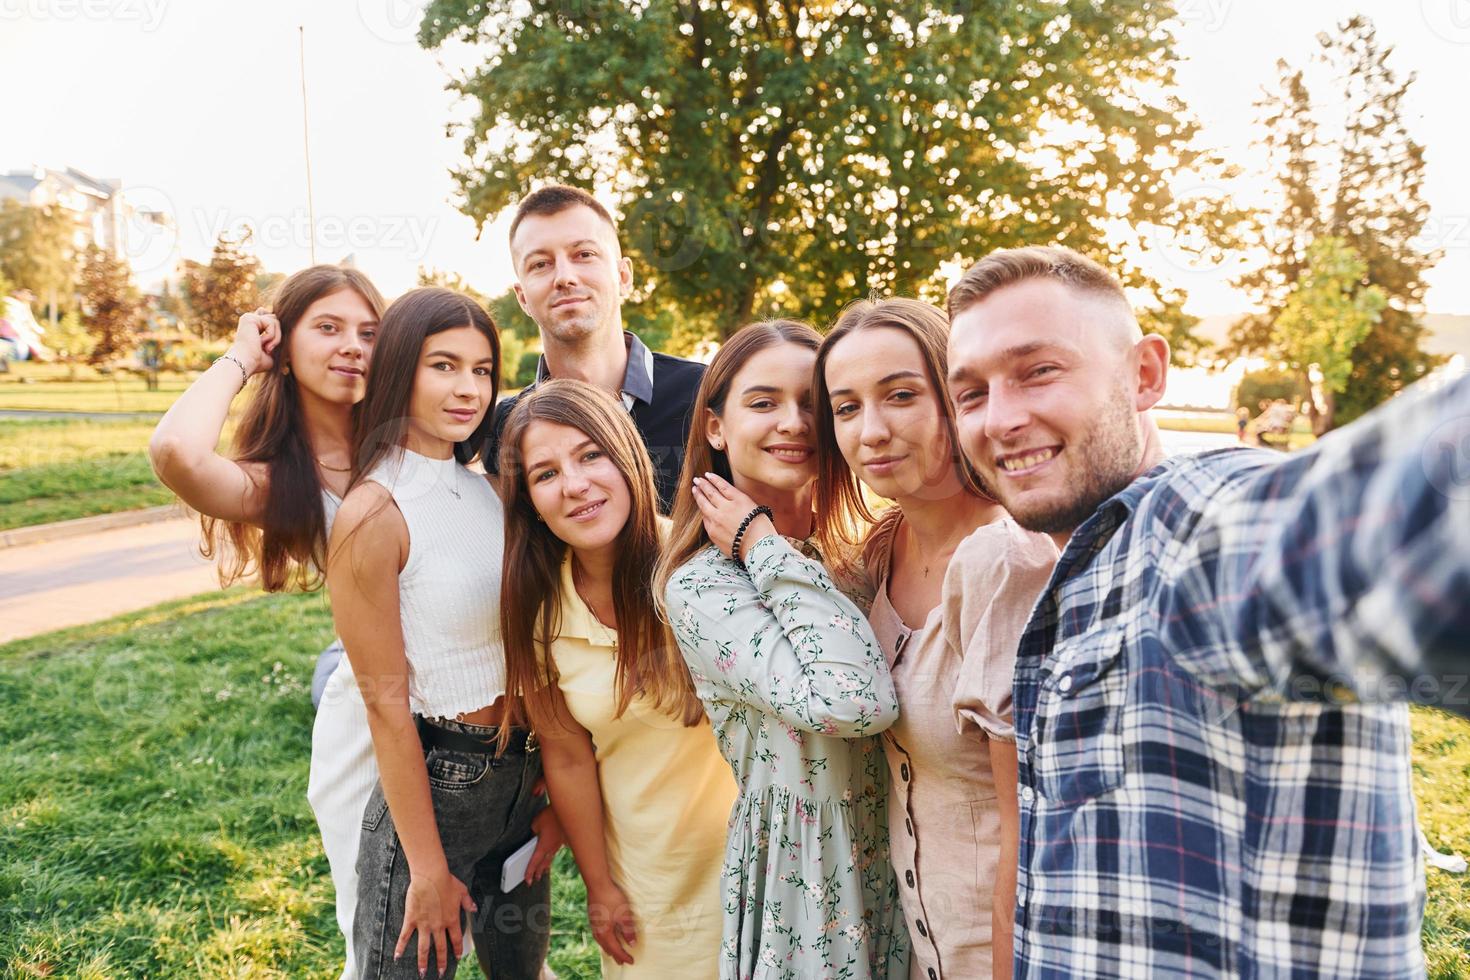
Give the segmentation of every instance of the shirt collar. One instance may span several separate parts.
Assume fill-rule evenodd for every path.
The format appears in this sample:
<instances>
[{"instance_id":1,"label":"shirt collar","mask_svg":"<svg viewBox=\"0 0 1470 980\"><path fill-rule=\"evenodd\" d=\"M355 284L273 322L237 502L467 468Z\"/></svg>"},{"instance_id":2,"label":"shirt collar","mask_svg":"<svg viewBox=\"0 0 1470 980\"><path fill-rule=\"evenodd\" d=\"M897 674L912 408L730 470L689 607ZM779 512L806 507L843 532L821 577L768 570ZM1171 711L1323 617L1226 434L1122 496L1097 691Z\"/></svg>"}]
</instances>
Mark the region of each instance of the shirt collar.
<instances>
[{"instance_id":1,"label":"shirt collar","mask_svg":"<svg viewBox=\"0 0 1470 980\"><path fill-rule=\"evenodd\" d=\"M647 404L651 403L653 395L653 354L633 332L624 331L623 335L627 356L626 369L620 392L625 408L631 411L635 400ZM544 355L538 359L535 382L539 384L550 377Z\"/></svg>"},{"instance_id":2,"label":"shirt collar","mask_svg":"<svg viewBox=\"0 0 1470 980\"><path fill-rule=\"evenodd\" d=\"M572 553L569 547L561 566L561 598L558 621L559 638L580 638L591 644L611 648L616 647L616 631L610 629L598 620L576 590L572 572Z\"/></svg>"}]
</instances>

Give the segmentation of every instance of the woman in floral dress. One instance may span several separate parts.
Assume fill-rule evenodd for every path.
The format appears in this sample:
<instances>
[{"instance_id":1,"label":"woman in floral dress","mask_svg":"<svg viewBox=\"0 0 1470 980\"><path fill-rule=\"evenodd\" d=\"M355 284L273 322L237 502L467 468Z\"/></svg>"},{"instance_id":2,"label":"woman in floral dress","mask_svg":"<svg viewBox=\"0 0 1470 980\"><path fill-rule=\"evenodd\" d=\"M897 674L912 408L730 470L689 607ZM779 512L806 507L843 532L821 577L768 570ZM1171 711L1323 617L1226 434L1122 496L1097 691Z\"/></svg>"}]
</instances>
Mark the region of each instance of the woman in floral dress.
<instances>
[{"instance_id":1,"label":"woman in floral dress","mask_svg":"<svg viewBox=\"0 0 1470 980\"><path fill-rule=\"evenodd\" d=\"M720 966L721 980L802 980L906 977L910 950L887 838L888 774L877 736L897 718L897 700L882 651L865 619L846 543L855 529L848 514L813 515L814 440L810 387L819 335L803 323L775 321L746 326L724 345L703 377L672 520L673 532L656 577L672 628L741 791L732 818L721 881L724 912Z\"/></svg>"}]
</instances>

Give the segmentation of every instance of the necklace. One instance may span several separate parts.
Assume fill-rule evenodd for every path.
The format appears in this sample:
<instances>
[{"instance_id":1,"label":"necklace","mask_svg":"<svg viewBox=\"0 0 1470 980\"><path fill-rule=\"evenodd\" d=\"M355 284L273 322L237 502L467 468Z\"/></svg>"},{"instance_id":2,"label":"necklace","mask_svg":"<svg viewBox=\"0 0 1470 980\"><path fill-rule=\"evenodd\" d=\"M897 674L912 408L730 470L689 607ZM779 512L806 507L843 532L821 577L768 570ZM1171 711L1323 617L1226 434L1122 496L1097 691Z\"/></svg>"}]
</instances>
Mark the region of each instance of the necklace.
<instances>
[{"instance_id":1,"label":"necklace","mask_svg":"<svg viewBox=\"0 0 1470 980\"><path fill-rule=\"evenodd\" d=\"M461 493L458 487L459 477L458 467L456 464L453 469L454 476L453 485L448 487L449 491L457 500L462 499Z\"/></svg>"},{"instance_id":2,"label":"necklace","mask_svg":"<svg viewBox=\"0 0 1470 980\"><path fill-rule=\"evenodd\" d=\"M351 472L351 467L336 467L329 464L320 457L315 457L316 461L322 468L332 472L346 473Z\"/></svg>"}]
</instances>

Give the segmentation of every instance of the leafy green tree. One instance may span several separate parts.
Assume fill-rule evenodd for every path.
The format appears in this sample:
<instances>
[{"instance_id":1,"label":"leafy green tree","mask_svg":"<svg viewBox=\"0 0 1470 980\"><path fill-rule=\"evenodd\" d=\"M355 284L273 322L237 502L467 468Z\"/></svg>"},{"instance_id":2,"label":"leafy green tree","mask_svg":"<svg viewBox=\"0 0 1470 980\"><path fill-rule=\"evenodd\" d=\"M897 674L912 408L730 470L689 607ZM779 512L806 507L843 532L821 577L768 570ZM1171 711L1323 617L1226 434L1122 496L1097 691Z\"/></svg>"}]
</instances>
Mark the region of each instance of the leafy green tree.
<instances>
[{"instance_id":1,"label":"leafy green tree","mask_svg":"<svg viewBox=\"0 0 1470 980\"><path fill-rule=\"evenodd\" d=\"M1319 35L1319 61L1332 71L1343 92L1344 117L1323 121L1314 107L1304 71L1279 61L1280 88L1261 103L1265 141L1278 177L1278 211L1259 226L1259 244L1269 253L1264 263L1237 282L1263 311L1236 324L1222 353L1227 358L1260 354L1278 361L1290 360L1276 345L1276 325L1308 267L1311 244L1325 236L1340 240L1366 263L1358 289L1380 289L1387 304L1365 337L1351 348L1351 365L1344 387L1336 392L1330 426L1349 422L1423 376L1442 360L1422 349L1424 275L1440 258L1439 250L1423 248L1422 237L1430 209L1423 196L1424 148L1409 135L1404 102L1415 75L1400 79L1389 63L1393 48L1380 46L1371 20L1360 16L1345 20L1334 33Z\"/></svg>"},{"instance_id":2,"label":"leafy green tree","mask_svg":"<svg viewBox=\"0 0 1470 980\"><path fill-rule=\"evenodd\" d=\"M457 38L480 46L485 62L452 85L479 110L465 132L466 165L456 174L464 211L483 225L538 183L553 180L607 189L616 199L626 249L640 276L628 321L648 305L685 339L726 334L752 317L779 314L828 322L848 303L875 290L942 298L944 264L974 261L992 248L1042 241L1067 244L1102 258L1146 298L1145 317L1184 353L1197 346L1179 294L1124 261L1105 244L1109 230L1127 222L1180 228L1199 216L1168 192L1171 174L1207 162L1193 144L1196 127L1175 95L1174 4L1152 0L1073 0L1051 3L826 0L816 3L691 0L432 0L418 37L430 49Z\"/></svg>"},{"instance_id":3,"label":"leafy green tree","mask_svg":"<svg viewBox=\"0 0 1470 980\"><path fill-rule=\"evenodd\" d=\"M132 346L146 310L145 302L132 282L130 267L104 249L92 244L85 252L81 275L80 288L85 324L96 342L88 355L93 364L101 363L127 352Z\"/></svg>"},{"instance_id":4,"label":"leafy green tree","mask_svg":"<svg viewBox=\"0 0 1470 980\"><path fill-rule=\"evenodd\" d=\"M74 308L74 294L78 272L75 246L76 222L70 212L55 206L31 207L10 198L0 203L0 272L17 287L28 288L47 306L50 322L54 325L63 311Z\"/></svg>"},{"instance_id":5,"label":"leafy green tree","mask_svg":"<svg viewBox=\"0 0 1470 980\"><path fill-rule=\"evenodd\" d=\"M1245 408L1253 416L1261 411L1261 404L1282 400L1294 403L1300 395L1300 385L1297 377L1274 367L1245 373L1234 393L1234 403L1237 408Z\"/></svg>"},{"instance_id":6,"label":"leafy green tree","mask_svg":"<svg viewBox=\"0 0 1470 980\"><path fill-rule=\"evenodd\" d=\"M181 289L187 301L193 327L206 341L232 336L241 315L254 310L263 301L256 284L261 272L259 261L244 249L250 236L247 232L237 239L221 233L214 247L209 265L186 262Z\"/></svg>"},{"instance_id":7,"label":"leafy green tree","mask_svg":"<svg viewBox=\"0 0 1470 980\"><path fill-rule=\"evenodd\" d=\"M64 314L57 323L46 331L45 342L48 348L55 352L60 360L68 366L68 380L76 380L76 369L78 364L90 359L98 343L97 336L83 323L79 311L71 310Z\"/></svg>"},{"instance_id":8,"label":"leafy green tree","mask_svg":"<svg viewBox=\"0 0 1470 980\"><path fill-rule=\"evenodd\" d=\"M1292 290L1272 328L1271 345L1299 380L1307 401L1314 434L1319 436L1334 427L1337 399L1346 388L1353 371L1353 352L1381 317L1387 302L1384 290L1374 285L1361 285L1368 265L1343 239L1327 236L1316 241L1307 249L1306 268ZM1314 386L1313 371L1321 378Z\"/></svg>"}]
</instances>

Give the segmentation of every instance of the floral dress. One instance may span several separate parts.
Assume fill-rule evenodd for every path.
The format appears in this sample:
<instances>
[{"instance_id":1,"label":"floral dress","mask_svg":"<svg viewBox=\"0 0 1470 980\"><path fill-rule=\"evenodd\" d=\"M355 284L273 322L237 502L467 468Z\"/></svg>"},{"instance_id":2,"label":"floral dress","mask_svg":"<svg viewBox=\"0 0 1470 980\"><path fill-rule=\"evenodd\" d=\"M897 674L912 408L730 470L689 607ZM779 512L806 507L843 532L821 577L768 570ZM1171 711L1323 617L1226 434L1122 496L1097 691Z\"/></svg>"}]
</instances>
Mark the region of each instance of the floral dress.
<instances>
[{"instance_id":1,"label":"floral dress","mask_svg":"<svg viewBox=\"0 0 1470 980\"><path fill-rule=\"evenodd\" d=\"M860 608L834 584L819 560L806 557L786 539L771 534L750 547L743 566L710 546L697 553L672 576L665 594L674 632L740 789L730 826L721 881L724 910L720 964L721 980L789 980L903 978L908 973L909 944L887 839L888 772L877 735L896 721L898 705L886 661Z\"/></svg>"}]
</instances>

